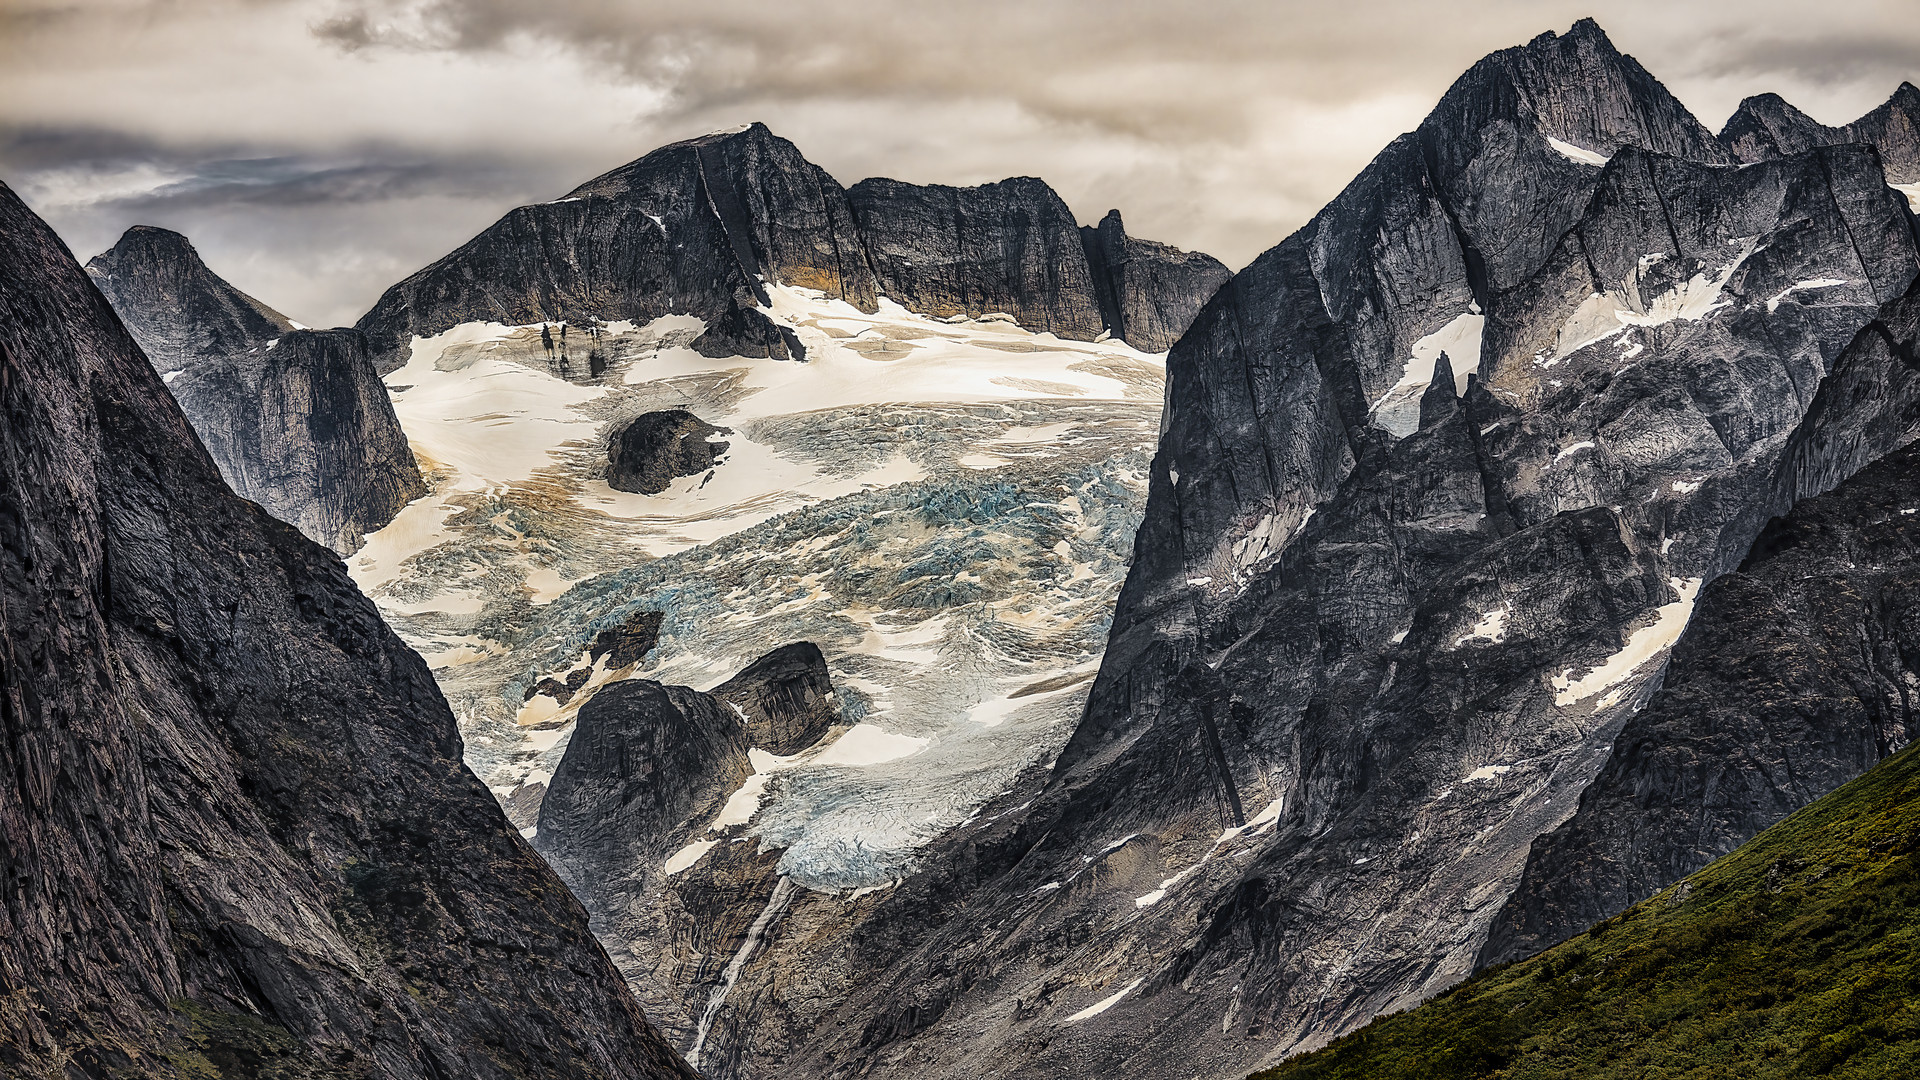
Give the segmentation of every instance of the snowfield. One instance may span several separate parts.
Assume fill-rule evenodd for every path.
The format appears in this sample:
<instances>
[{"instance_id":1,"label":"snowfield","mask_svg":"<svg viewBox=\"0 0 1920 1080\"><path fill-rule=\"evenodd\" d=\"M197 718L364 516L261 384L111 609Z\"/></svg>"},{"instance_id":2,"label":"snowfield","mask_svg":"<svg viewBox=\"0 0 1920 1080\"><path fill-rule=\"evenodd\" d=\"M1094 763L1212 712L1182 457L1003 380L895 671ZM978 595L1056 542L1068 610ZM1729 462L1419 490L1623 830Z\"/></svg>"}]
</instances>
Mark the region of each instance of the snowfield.
<instances>
[{"instance_id":1,"label":"snowfield","mask_svg":"<svg viewBox=\"0 0 1920 1080\"><path fill-rule=\"evenodd\" d=\"M432 488L349 559L350 571L406 640L426 656L461 721L469 762L522 828L532 827L581 705L602 685L633 676L710 689L777 645L811 639L828 657L846 723L812 751L783 760L756 753L756 773L722 817L743 817L764 845L786 849L780 870L798 886L833 891L879 888L911 871L915 849L970 816L1026 769L1051 762L1076 722L1099 658L1142 508L1163 393L1164 361L1115 341L1077 342L1025 331L1005 317L941 320L914 315L886 300L874 315L802 289L770 285L771 315L796 329L808 361L703 357L690 348L704 324L688 316L552 330L554 350L541 344L541 327L472 323L414 342L408 363L386 377L398 415ZM729 450L711 473L681 478L657 496L614 491L604 480L608 435L634 415L672 407L728 429ZM614 671L586 656L595 635L644 609L665 613L660 646L636 667ZM588 680L566 705L527 687L573 670ZM701 840L673 856L668 873L692 867L712 846Z\"/></svg>"}]
</instances>

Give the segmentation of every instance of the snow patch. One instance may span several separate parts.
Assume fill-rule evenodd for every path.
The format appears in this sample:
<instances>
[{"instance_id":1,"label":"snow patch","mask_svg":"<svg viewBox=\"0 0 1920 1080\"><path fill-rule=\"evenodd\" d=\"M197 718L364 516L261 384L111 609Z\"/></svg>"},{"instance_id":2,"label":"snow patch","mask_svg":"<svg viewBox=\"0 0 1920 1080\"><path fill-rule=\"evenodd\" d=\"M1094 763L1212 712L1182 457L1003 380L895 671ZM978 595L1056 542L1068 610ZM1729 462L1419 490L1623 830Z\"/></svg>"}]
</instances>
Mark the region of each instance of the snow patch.
<instances>
[{"instance_id":1,"label":"snow patch","mask_svg":"<svg viewBox=\"0 0 1920 1080\"><path fill-rule=\"evenodd\" d=\"M688 844L672 855L663 866L663 871L666 876L672 876L691 868L713 847L720 841L714 840L699 840Z\"/></svg>"},{"instance_id":2,"label":"snow patch","mask_svg":"<svg viewBox=\"0 0 1920 1080\"><path fill-rule=\"evenodd\" d=\"M1657 608L1655 622L1633 631L1624 647L1577 680L1572 678L1572 667L1551 678L1556 705L1565 706L1574 704L1620 685L1649 661L1662 654L1673 645L1685 628L1703 579L1696 577L1687 579L1673 578L1668 581L1680 599Z\"/></svg>"},{"instance_id":3,"label":"snow patch","mask_svg":"<svg viewBox=\"0 0 1920 1080\"><path fill-rule=\"evenodd\" d=\"M1559 450L1553 460L1552 464L1557 465L1560 461L1573 454L1580 451L1594 449L1595 443L1591 441L1580 441Z\"/></svg>"},{"instance_id":4,"label":"snow patch","mask_svg":"<svg viewBox=\"0 0 1920 1080\"><path fill-rule=\"evenodd\" d=\"M1554 149L1569 160L1579 163L1597 167L1605 166L1611 157L1547 135L1547 140Z\"/></svg>"},{"instance_id":5,"label":"snow patch","mask_svg":"<svg viewBox=\"0 0 1920 1080\"><path fill-rule=\"evenodd\" d=\"M1849 283L1846 279L1820 278L1795 283L1775 294L1766 301L1767 311L1771 314L1775 312L1783 300L1796 291L1828 288L1845 285Z\"/></svg>"},{"instance_id":6,"label":"snow patch","mask_svg":"<svg viewBox=\"0 0 1920 1080\"><path fill-rule=\"evenodd\" d=\"M1471 640L1483 639L1496 644L1504 640L1506 631L1504 625L1511 608L1510 603L1485 613L1470 631L1455 640L1452 647L1457 648Z\"/></svg>"},{"instance_id":7,"label":"snow patch","mask_svg":"<svg viewBox=\"0 0 1920 1080\"><path fill-rule=\"evenodd\" d=\"M1479 782L1493 779L1511 771L1512 765L1489 765L1477 768L1463 778L1463 782Z\"/></svg>"},{"instance_id":8,"label":"snow patch","mask_svg":"<svg viewBox=\"0 0 1920 1080\"><path fill-rule=\"evenodd\" d=\"M1136 979L1121 990L1106 998L1066 1018L1064 1022L1070 1024L1085 1020L1103 1013L1116 1005L1144 982L1144 977Z\"/></svg>"},{"instance_id":9,"label":"snow patch","mask_svg":"<svg viewBox=\"0 0 1920 1080\"><path fill-rule=\"evenodd\" d=\"M1908 184L1895 184L1889 185L1904 195L1908 201L1910 209L1913 213L1920 215L1920 183L1910 183Z\"/></svg>"},{"instance_id":10,"label":"snow patch","mask_svg":"<svg viewBox=\"0 0 1920 1080\"><path fill-rule=\"evenodd\" d=\"M1370 405L1370 424L1400 439L1418 429L1420 399L1432 381L1435 364L1444 351L1455 374L1455 395L1464 394L1467 377L1479 371L1485 316L1470 310L1456 317L1440 329L1416 341L1404 365L1402 378Z\"/></svg>"}]
</instances>

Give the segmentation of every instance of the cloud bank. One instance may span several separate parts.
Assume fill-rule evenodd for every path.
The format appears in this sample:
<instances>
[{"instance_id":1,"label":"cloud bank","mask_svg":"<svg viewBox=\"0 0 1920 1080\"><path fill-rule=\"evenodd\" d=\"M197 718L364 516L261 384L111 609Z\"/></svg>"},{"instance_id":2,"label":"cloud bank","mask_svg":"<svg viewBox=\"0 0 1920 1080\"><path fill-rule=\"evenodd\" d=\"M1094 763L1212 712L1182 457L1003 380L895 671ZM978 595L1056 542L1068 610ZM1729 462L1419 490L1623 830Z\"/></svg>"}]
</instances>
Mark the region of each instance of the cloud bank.
<instances>
[{"instance_id":1,"label":"cloud bank","mask_svg":"<svg viewBox=\"0 0 1920 1080\"><path fill-rule=\"evenodd\" d=\"M1569 25L1590 6L1546 0L1315 2L1083 0L835 0L808 5L730 0L546 0L0 0L0 176L50 219L83 259L108 245L128 225L148 222L186 231L220 274L296 318L316 325L353 321L389 284L461 243L513 205L555 196L664 142L761 119L846 183L871 175L959 185L1029 174L1047 178L1087 223L1119 206L1137 234L1211 252L1237 267L1303 223L1395 135L1414 126L1453 79L1484 54ZM1608 32L1715 128L1745 95L1774 90L1826 122L1845 122L1881 102L1903 78L1920 80L1920 27L1907 0L1753 0L1739 5L1615 0L1598 14Z\"/></svg>"}]
</instances>

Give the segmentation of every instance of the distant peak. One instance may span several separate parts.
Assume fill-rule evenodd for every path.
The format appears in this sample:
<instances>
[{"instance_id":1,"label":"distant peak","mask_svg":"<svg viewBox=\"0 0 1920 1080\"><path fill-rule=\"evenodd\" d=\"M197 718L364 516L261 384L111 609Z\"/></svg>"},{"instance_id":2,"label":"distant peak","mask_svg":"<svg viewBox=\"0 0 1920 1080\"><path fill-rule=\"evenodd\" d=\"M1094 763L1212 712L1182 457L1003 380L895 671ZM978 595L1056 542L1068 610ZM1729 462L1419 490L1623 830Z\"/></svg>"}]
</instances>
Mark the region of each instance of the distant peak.
<instances>
[{"instance_id":1,"label":"distant peak","mask_svg":"<svg viewBox=\"0 0 1920 1080\"><path fill-rule=\"evenodd\" d=\"M1575 22L1567 33L1566 37L1585 37L1607 42L1611 44L1607 34L1592 17L1585 17Z\"/></svg>"}]
</instances>

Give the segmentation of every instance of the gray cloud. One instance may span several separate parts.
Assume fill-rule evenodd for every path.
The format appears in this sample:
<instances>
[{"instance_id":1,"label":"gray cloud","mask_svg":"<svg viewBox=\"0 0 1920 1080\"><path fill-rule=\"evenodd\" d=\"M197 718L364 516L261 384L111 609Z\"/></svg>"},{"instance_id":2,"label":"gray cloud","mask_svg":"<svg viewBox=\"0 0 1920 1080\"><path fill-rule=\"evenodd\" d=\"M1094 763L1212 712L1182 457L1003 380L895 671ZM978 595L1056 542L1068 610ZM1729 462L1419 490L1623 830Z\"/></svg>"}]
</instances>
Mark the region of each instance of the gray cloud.
<instances>
[{"instance_id":1,"label":"gray cloud","mask_svg":"<svg viewBox=\"0 0 1920 1080\"><path fill-rule=\"evenodd\" d=\"M1045 176L1087 221L1118 205L1135 231L1242 263L1304 221L1396 134L1413 126L1450 82L1483 54L1571 24L1588 6L1556 0L1390 1L1343 5L1297 0L969 0L844 0L808 5L740 0L546 0L0 0L0 172L88 254L136 220L182 228L237 283L306 322L349 321L396 278L447 251L516 203L550 197L667 141L750 120L763 120L844 181L880 174L921 182L975 183L1021 173ZM1663 0L1612 0L1602 25L1715 127L1744 95L1773 89L1829 123L1850 120L1920 73L1920 27L1907 0L1827 0L1812 14L1802 0L1689 5Z\"/></svg>"}]
</instances>

